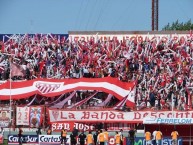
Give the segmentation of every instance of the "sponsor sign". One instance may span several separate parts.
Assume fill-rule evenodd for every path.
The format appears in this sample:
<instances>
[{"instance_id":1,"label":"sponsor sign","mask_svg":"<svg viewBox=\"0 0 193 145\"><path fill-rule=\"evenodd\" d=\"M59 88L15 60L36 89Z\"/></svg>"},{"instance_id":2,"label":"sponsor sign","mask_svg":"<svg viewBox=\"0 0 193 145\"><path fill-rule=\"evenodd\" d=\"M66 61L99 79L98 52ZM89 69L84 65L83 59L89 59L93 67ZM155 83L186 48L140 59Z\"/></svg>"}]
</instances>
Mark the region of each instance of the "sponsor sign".
<instances>
[{"instance_id":1,"label":"sponsor sign","mask_svg":"<svg viewBox=\"0 0 193 145\"><path fill-rule=\"evenodd\" d=\"M56 122L64 122L68 121L79 122L101 122L99 121L106 123L114 122L118 122L123 123L123 122L136 123L143 123L144 118L193 118L193 111L185 111L187 112L179 111L173 111L175 112L169 111L155 111L157 112L151 111L140 111L128 112L108 111L84 111L71 111L52 109L48 109L49 118L51 123Z\"/></svg>"},{"instance_id":2,"label":"sponsor sign","mask_svg":"<svg viewBox=\"0 0 193 145\"><path fill-rule=\"evenodd\" d=\"M193 124L193 118L146 118L143 120L143 124Z\"/></svg>"},{"instance_id":3,"label":"sponsor sign","mask_svg":"<svg viewBox=\"0 0 193 145\"><path fill-rule=\"evenodd\" d=\"M16 125L29 125L29 113L30 107L17 107L16 110Z\"/></svg>"},{"instance_id":4,"label":"sponsor sign","mask_svg":"<svg viewBox=\"0 0 193 145\"><path fill-rule=\"evenodd\" d=\"M144 137L136 137L135 140L135 145L146 145L146 142ZM160 144L165 145L172 145L172 139L169 137L165 137L162 139L162 143ZM178 141L178 145L182 145L183 143L183 142L182 138L179 138ZM130 142L128 137L126 140L126 145L130 145Z\"/></svg>"},{"instance_id":5,"label":"sponsor sign","mask_svg":"<svg viewBox=\"0 0 193 145\"><path fill-rule=\"evenodd\" d=\"M21 139L22 141L22 143L31 144L38 144L38 136L36 135L23 135ZM19 139L18 136L19 135L8 135L8 144L12 145L13 144L18 144Z\"/></svg>"},{"instance_id":6,"label":"sponsor sign","mask_svg":"<svg viewBox=\"0 0 193 145\"><path fill-rule=\"evenodd\" d=\"M2 128L7 127L8 127L10 122L11 115L10 110L1 110L0 113L0 127L4 127Z\"/></svg>"},{"instance_id":7,"label":"sponsor sign","mask_svg":"<svg viewBox=\"0 0 193 145\"><path fill-rule=\"evenodd\" d=\"M52 144L57 145L61 145L61 136L59 135L39 135L39 145L54 145ZM70 137L71 136L67 135L67 141L66 145L69 145L70 143Z\"/></svg>"}]
</instances>

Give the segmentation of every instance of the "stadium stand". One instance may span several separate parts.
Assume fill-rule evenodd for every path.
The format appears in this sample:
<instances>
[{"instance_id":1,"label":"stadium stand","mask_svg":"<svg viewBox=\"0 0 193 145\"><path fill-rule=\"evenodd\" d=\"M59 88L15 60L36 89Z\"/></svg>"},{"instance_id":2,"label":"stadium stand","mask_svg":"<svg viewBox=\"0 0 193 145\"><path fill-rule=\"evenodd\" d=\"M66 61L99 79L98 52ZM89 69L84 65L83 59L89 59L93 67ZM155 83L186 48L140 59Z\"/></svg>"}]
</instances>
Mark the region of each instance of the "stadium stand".
<instances>
[{"instance_id":1,"label":"stadium stand","mask_svg":"<svg viewBox=\"0 0 193 145\"><path fill-rule=\"evenodd\" d=\"M43 34L29 35L27 34L23 35L9 35L1 42L0 47L1 51L0 56L0 78L3 82L9 79L10 65L13 69L11 74L12 80L16 81L21 80L29 80L37 78L53 78L57 79L64 78L80 78L84 77L89 78L100 78L108 76L115 77L124 82L138 80L135 97L136 109L139 110L150 108L154 110L171 110L172 104L176 110L185 110L192 109L192 99L193 93L192 89L193 83L193 38L191 34L186 37L162 37L161 39L156 37L149 39L142 39L138 37L126 40L111 39L107 40L92 40L94 39L84 40L79 39L76 41L60 35Z\"/></svg>"}]
</instances>

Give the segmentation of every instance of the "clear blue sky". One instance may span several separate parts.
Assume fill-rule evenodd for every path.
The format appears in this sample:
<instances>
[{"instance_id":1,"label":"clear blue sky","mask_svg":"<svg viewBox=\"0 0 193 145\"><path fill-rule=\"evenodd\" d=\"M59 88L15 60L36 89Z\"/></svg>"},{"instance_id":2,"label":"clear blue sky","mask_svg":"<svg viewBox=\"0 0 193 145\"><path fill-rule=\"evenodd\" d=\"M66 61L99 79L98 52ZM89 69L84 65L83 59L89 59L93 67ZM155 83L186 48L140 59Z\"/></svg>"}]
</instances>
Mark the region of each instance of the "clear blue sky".
<instances>
[{"instance_id":1,"label":"clear blue sky","mask_svg":"<svg viewBox=\"0 0 193 145\"><path fill-rule=\"evenodd\" d=\"M68 33L68 31L74 31L78 30L85 31L95 31L99 30L110 31L116 31L123 30L128 31L139 30L151 30L151 0L0 0L0 33ZM193 0L159 0L159 30L169 22L171 22L178 20L182 22L185 22L191 19L193 23Z\"/></svg>"}]
</instances>

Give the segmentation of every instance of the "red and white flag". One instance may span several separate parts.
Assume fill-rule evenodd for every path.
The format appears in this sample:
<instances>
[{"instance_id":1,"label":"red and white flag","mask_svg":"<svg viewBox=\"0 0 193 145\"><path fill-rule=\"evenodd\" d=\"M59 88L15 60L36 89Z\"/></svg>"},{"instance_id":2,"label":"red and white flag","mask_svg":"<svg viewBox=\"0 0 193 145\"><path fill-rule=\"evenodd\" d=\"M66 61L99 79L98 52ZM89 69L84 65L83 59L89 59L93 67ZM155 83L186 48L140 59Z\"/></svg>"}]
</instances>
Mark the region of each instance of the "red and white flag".
<instances>
[{"instance_id":1,"label":"red and white flag","mask_svg":"<svg viewBox=\"0 0 193 145\"><path fill-rule=\"evenodd\" d=\"M106 78L90 78L70 79L60 79L62 80L54 79L36 79L28 81L16 82L12 82L11 89L12 99L19 99L28 97L36 94L41 95L47 97L53 97L58 96L65 93L70 92L77 90L93 90L102 91L111 94L120 100L124 97L128 95L130 93L130 89L133 93L135 89L131 89L135 87L135 81L131 82L123 82L119 80L116 78L108 77L104 77ZM0 86L0 90L1 100L9 100L10 98L10 82L8 81L1 85ZM134 100L134 96L130 96L127 101L127 105L131 106L135 106Z\"/></svg>"}]
</instances>

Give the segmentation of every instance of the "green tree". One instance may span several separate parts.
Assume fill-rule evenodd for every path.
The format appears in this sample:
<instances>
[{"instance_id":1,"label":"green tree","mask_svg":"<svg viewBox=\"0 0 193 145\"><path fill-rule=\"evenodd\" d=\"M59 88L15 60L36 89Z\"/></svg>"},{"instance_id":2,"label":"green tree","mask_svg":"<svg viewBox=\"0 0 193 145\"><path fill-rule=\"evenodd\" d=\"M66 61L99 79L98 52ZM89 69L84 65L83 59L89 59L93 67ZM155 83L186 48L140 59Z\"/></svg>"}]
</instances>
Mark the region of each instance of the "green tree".
<instances>
[{"instance_id":1,"label":"green tree","mask_svg":"<svg viewBox=\"0 0 193 145\"><path fill-rule=\"evenodd\" d=\"M169 23L162 28L162 30L166 31L169 30L179 30L183 31L188 30L193 30L193 22L192 24L191 20L186 21L188 22L182 23L184 22L180 22L177 20L171 24Z\"/></svg>"}]
</instances>

